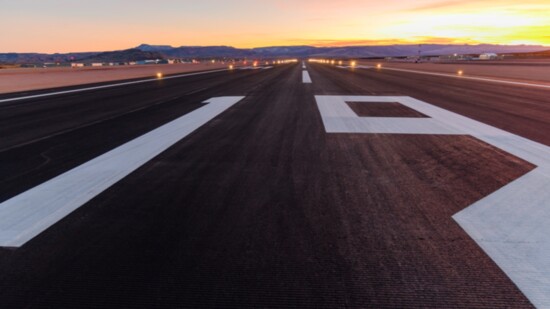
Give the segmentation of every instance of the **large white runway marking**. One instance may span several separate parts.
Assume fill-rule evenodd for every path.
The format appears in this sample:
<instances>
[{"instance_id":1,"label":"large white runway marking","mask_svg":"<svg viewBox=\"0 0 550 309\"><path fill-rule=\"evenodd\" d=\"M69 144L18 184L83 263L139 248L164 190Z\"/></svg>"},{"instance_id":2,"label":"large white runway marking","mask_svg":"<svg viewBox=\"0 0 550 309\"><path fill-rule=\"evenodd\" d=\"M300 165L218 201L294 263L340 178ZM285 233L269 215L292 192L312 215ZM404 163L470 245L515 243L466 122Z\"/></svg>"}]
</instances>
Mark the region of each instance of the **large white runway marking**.
<instances>
[{"instance_id":1,"label":"large white runway marking","mask_svg":"<svg viewBox=\"0 0 550 309\"><path fill-rule=\"evenodd\" d=\"M387 117L359 117L345 102L397 102L394 97L358 96L316 96L317 104L322 116L325 129L327 133L374 133L397 134L464 134L464 133L446 125L445 122L438 119L428 118L409 118Z\"/></svg>"},{"instance_id":2,"label":"large white runway marking","mask_svg":"<svg viewBox=\"0 0 550 309\"><path fill-rule=\"evenodd\" d=\"M17 247L21 246L126 176L229 108L245 97L220 97L205 101L206 105L133 140L44 183L10 199L0 204L0 246L7 247Z\"/></svg>"},{"instance_id":3,"label":"large white runway marking","mask_svg":"<svg viewBox=\"0 0 550 309\"><path fill-rule=\"evenodd\" d=\"M550 308L550 147L532 141L410 97L392 96L381 97L373 96L315 96L327 133L345 132L356 133L401 133L404 128L414 130L415 134L457 134L470 135L520 158L537 166L534 170L468 207L452 217L502 269L536 307L543 308ZM397 120L406 120L411 118L395 118L385 124L379 123L390 119L374 117L359 117L345 102L397 102L431 117L432 122L426 122L426 132L410 124L398 125Z\"/></svg>"},{"instance_id":4,"label":"large white runway marking","mask_svg":"<svg viewBox=\"0 0 550 309\"><path fill-rule=\"evenodd\" d=\"M144 83L154 81L158 81L158 78L150 78L152 79L138 80L139 81L125 82L98 86L83 88L70 90L60 91L34 95L20 97L5 99L0 100L0 103L16 101L44 97L81 92L93 90L103 89L122 86L129 85ZM183 74L164 77L163 76L162 80L178 78L206 74L225 71L227 71L230 69L221 69L217 70L207 71L202 72L190 73Z\"/></svg>"},{"instance_id":5,"label":"large white runway marking","mask_svg":"<svg viewBox=\"0 0 550 309\"><path fill-rule=\"evenodd\" d=\"M311 77L310 76L307 70L303 70L305 71L302 71L302 82L305 83L312 83Z\"/></svg>"}]
</instances>

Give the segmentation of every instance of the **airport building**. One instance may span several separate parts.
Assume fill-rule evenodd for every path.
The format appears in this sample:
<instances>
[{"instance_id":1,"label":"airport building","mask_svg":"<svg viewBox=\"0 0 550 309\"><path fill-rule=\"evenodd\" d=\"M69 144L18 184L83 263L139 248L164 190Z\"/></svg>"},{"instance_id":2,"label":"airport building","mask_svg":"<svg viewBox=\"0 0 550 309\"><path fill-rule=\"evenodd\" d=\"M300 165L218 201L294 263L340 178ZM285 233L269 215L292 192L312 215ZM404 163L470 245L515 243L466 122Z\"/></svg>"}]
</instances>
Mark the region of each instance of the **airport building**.
<instances>
[{"instance_id":1,"label":"airport building","mask_svg":"<svg viewBox=\"0 0 550 309\"><path fill-rule=\"evenodd\" d=\"M482 53L484 54L480 54L479 59L482 60L493 60L498 59L498 55L495 53Z\"/></svg>"}]
</instances>

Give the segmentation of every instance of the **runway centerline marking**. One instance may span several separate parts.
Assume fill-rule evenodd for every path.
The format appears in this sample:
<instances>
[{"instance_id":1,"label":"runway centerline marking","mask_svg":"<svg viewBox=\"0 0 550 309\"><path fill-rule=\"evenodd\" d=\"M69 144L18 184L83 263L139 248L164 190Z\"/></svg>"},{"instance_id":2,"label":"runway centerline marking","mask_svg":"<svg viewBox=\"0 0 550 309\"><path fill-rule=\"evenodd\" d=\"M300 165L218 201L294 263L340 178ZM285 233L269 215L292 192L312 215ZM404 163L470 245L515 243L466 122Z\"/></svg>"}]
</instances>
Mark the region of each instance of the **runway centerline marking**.
<instances>
[{"instance_id":1,"label":"runway centerline marking","mask_svg":"<svg viewBox=\"0 0 550 309\"><path fill-rule=\"evenodd\" d=\"M305 83L312 83L312 81L308 71L307 70L303 70L302 73L302 82Z\"/></svg>"},{"instance_id":2,"label":"runway centerline marking","mask_svg":"<svg viewBox=\"0 0 550 309\"><path fill-rule=\"evenodd\" d=\"M150 82L155 81L159 81L158 78L150 78L152 79L147 79L135 81L118 83L99 86L89 87L69 90L46 93L34 95L19 97L5 99L1 99L0 103L10 102L22 100L38 98L58 95L65 94L75 93L94 90L110 88L123 86ZM160 80L164 80L191 76L202 75L206 74L227 71L230 69L218 69L220 70L204 71L202 72L188 73L164 77Z\"/></svg>"},{"instance_id":3,"label":"runway centerline marking","mask_svg":"<svg viewBox=\"0 0 550 309\"><path fill-rule=\"evenodd\" d=\"M0 204L0 247L17 247L21 246L72 212L140 167L244 98L245 97L217 97L205 101L206 105L141 136L52 179L14 197Z\"/></svg>"},{"instance_id":4,"label":"runway centerline marking","mask_svg":"<svg viewBox=\"0 0 550 309\"><path fill-rule=\"evenodd\" d=\"M432 105L410 97L394 96L316 96L316 100L327 133L376 133L403 134L406 129L414 130L414 134L454 134L469 135L537 166L534 170L517 179L454 215L453 218L518 287L534 306L541 308L550 308L550 212L550 147ZM407 118L399 118L359 117L345 102L397 102L430 117L432 122L427 119L420 119L425 127L420 127L418 123L414 124L406 123Z\"/></svg>"}]
</instances>

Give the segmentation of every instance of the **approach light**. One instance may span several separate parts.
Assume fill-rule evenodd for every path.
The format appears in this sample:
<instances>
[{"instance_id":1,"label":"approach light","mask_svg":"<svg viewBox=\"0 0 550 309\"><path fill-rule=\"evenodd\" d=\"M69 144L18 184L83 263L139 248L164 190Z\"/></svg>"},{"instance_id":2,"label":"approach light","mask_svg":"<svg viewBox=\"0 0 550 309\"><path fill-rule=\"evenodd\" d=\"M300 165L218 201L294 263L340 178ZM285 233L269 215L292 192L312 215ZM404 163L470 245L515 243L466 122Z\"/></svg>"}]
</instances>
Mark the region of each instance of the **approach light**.
<instances>
[{"instance_id":1,"label":"approach light","mask_svg":"<svg viewBox=\"0 0 550 309\"><path fill-rule=\"evenodd\" d=\"M462 76L464 72L461 70L460 70L456 73L460 76Z\"/></svg>"},{"instance_id":2,"label":"approach light","mask_svg":"<svg viewBox=\"0 0 550 309\"><path fill-rule=\"evenodd\" d=\"M233 70L234 68L235 67L231 64L230 66L229 64L229 70Z\"/></svg>"},{"instance_id":3,"label":"approach light","mask_svg":"<svg viewBox=\"0 0 550 309\"><path fill-rule=\"evenodd\" d=\"M156 74L156 77L160 79L163 77L163 74L159 72L159 73Z\"/></svg>"},{"instance_id":4,"label":"approach light","mask_svg":"<svg viewBox=\"0 0 550 309\"><path fill-rule=\"evenodd\" d=\"M351 67L355 67L356 65L356 61L351 61Z\"/></svg>"},{"instance_id":5,"label":"approach light","mask_svg":"<svg viewBox=\"0 0 550 309\"><path fill-rule=\"evenodd\" d=\"M376 69L381 69L382 67L383 66L379 63L379 65L378 63L376 67L378 68Z\"/></svg>"}]
</instances>

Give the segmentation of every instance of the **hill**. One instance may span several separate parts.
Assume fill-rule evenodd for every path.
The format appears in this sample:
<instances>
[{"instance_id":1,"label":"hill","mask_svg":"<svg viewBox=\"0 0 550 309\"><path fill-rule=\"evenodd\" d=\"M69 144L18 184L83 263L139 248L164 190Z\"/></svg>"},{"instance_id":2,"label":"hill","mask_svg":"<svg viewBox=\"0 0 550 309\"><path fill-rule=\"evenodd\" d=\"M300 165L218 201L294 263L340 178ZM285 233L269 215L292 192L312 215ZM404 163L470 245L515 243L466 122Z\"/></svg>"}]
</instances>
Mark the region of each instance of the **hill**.
<instances>
[{"instance_id":1,"label":"hill","mask_svg":"<svg viewBox=\"0 0 550 309\"><path fill-rule=\"evenodd\" d=\"M143 51L136 48L125 50L120 51L104 52L81 58L75 60L77 61L87 63L94 62L119 62L136 61L152 59L165 59L164 55L159 52L155 51Z\"/></svg>"},{"instance_id":2,"label":"hill","mask_svg":"<svg viewBox=\"0 0 550 309\"><path fill-rule=\"evenodd\" d=\"M328 47L300 46L277 46L245 49L228 46L186 46L174 47L167 45L156 45L142 44L134 48L118 51L57 54L23 53L0 53L0 64L40 64L48 62L61 63L76 62L125 62L152 59L183 58L246 58L266 58L295 57L299 58L314 57L357 58L393 57L416 56L420 48L421 55L428 56L434 56L456 54L476 54L487 53L524 54L520 57L545 57L550 56L544 53L549 47L533 45L491 45L487 44L473 45L454 45L436 44L410 45L364 46Z\"/></svg>"},{"instance_id":3,"label":"hill","mask_svg":"<svg viewBox=\"0 0 550 309\"><path fill-rule=\"evenodd\" d=\"M543 46L531 45L492 45L488 44L472 45L456 45L434 44L412 45L363 46L327 47L301 46L277 46L248 49L241 49L225 46L213 46L203 47L189 46L173 47L164 45L158 46L143 44L137 47L137 48L143 51L157 51L168 57L261 57L269 58L270 57L309 57L314 56L337 57L397 57L417 55L420 47L421 54L437 56L457 53L462 54L479 54L488 52L499 53L513 53L538 52L547 49Z\"/></svg>"}]
</instances>

